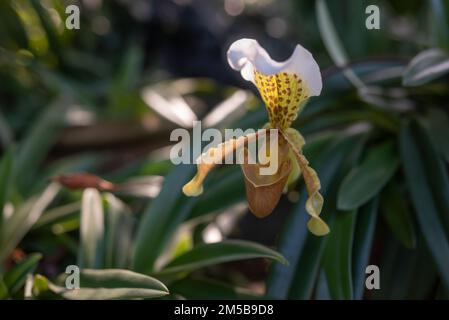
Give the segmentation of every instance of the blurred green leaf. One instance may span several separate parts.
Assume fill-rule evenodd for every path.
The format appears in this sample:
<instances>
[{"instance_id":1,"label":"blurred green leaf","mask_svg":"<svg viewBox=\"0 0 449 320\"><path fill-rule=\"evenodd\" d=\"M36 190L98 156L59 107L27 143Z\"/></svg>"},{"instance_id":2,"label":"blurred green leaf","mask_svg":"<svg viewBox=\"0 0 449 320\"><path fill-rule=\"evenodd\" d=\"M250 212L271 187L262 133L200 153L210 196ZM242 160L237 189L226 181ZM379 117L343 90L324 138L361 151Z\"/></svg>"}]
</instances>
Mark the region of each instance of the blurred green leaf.
<instances>
[{"instance_id":1,"label":"blurred green leaf","mask_svg":"<svg viewBox=\"0 0 449 320\"><path fill-rule=\"evenodd\" d=\"M384 193L382 195L382 207L385 220L393 233L404 246L410 249L415 248L416 244L416 233L410 212L410 208L407 207L406 196L400 189L396 182L393 179L387 186Z\"/></svg>"},{"instance_id":2,"label":"blurred green leaf","mask_svg":"<svg viewBox=\"0 0 449 320\"><path fill-rule=\"evenodd\" d=\"M427 122L427 129L434 145L442 155L446 162L449 162L449 144L446 142L449 141L449 118L448 113L440 109L433 108L429 110L428 118L426 118Z\"/></svg>"},{"instance_id":3,"label":"blurred green leaf","mask_svg":"<svg viewBox=\"0 0 449 320\"><path fill-rule=\"evenodd\" d=\"M167 245L178 225L184 221L190 213L193 206L198 198L187 198L182 193L182 187L193 175L196 168L193 166L179 165L172 170L165 179L161 190L159 194L148 206L145 210L138 225L137 233L134 244L133 265L133 270L143 273L148 273L152 271L156 260Z\"/></svg>"},{"instance_id":4,"label":"blurred green leaf","mask_svg":"<svg viewBox=\"0 0 449 320\"><path fill-rule=\"evenodd\" d=\"M0 39L2 44L9 47L22 48L27 48L28 44L28 38L23 26L21 20L16 12L11 5L10 1L0 1L0 21L2 25L0 29Z\"/></svg>"},{"instance_id":5,"label":"blurred green leaf","mask_svg":"<svg viewBox=\"0 0 449 320\"><path fill-rule=\"evenodd\" d=\"M352 266L353 277L354 299L362 299L365 286L366 268L369 262L374 236L378 213L379 201L379 197L375 197L372 201L361 207L357 215L356 223L354 231Z\"/></svg>"},{"instance_id":6,"label":"blurred green leaf","mask_svg":"<svg viewBox=\"0 0 449 320\"><path fill-rule=\"evenodd\" d=\"M180 295L185 298L190 299L224 299L228 300L237 299L259 299L261 298L241 288L231 285L213 280L211 279L185 278L175 282L169 286L171 294Z\"/></svg>"},{"instance_id":7,"label":"blurred green leaf","mask_svg":"<svg viewBox=\"0 0 449 320\"><path fill-rule=\"evenodd\" d=\"M80 272L80 289L68 289L50 283L49 286L52 291L60 295L66 299L87 300L95 299L96 300L123 299L141 299L162 297L169 293L165 285L161 282L154 278L127 270L115 269L105 269L99 270L89 269L85 269Z\"/></svg>"},{"instance_id":8,"label":"blurred green leaf","mask_svg":"<svg viewBox=\"0 0 449 320\"><path fill-rule=\"evenodd\" d=\"M8 287L7 289L5 282L4 284L3 276L4 275L0 274L0 300L8 297Z\"/></svg>"},{"instance_id":9,"label":"blurred green leaf","mask_svg":"<svg viewBox=\"0 0 449 320\"><path fill-rule=\"evenodd\" d=\"M143 60L143 55L142 48L131 43L128 48L118 69L111 84L111 88L109 91L108 102L112 110L116 115L133 115L138 114L138 107L143 105L136 90L135 91L142 68Z\"/></svg>"},{"instance_id":10,"label":"blurred green leaf","mask_svg":"<svg viewBox=\"0 0 449 320\"><path fill-rule=\"evenodd\" d=\"M100 268L103 266L104 242L104 216L102 200L99 192L95 189L90 188L84 190L82 199L81 210L80 241L78 259L78 266L81 268Z\"/></svg>"},{"instance_id":11,"label":"blurred green leaf","mask_svg":"<svg viewBox=\"0 0 449 320\"><path fill-rule=\"evenodd\" d=\"M428 131L420 120L416 133L417 142L421 148L423 163L425 165L427 177L431 184L431 188L437 210L447 237L449 241L449 176L447 168L441 159L433 144Z\"/></svg>"},{"instance_id":12,"label":"blurred green leaf","mask_svg":"<svg viewBox=\"0 0 449 320\"><path fill-rule=\"evenodd\" d=\"M364 204L378 194L393 175L398 166L398 159L396 156L393 143L387 142L371 149L360 165L351 170L344 179L339 189L338 196L337 207L341 210L352 210L357 208Z\"/></svg>"},{"instance_id":13,"label":"blurred green leaf","mask_svg":"<svg viewBox=\"0 0 449 320\"><path fill-rule=\"evenodd\" d=\"M28 273L33 273L42 257L42 254L38 253L34 253L29 255L21 261L10 270L4 275L4 282L8 289L9 294L12 295L16 293L23 285L25 283L26 279Z\"/></svg>"},{"instance_id":14,"label":"blurred green leaf","mask_svg":"<svg viewBox=\"0 0 449 320\"><path fill-rule=\"evenodd\" d=\"M39 20L45 32L51 49L53 53L59 56L61 55L61 48L58 34L54 24L54 22L46 9L43 5L40 0L31 0L31 4L39 18Z\"/></svg>"},{"instance_id":15,"label":"blurred green leaf","mask_svg":"<svg viewBox=\"0 0 449 320\"><path fill-rule=\"evenodd\" d=\"M431 48L420 53L412 59L407 67L404 71L403 78L403 86L417 86L425 84L445 74L449 73L449 56L441 50L437 48Z\"/></svg>"},{"instance_id":16,"label":"blurred green leaf","mask_svg":"<svg viewBox=\"0 0 449 320\"><path fill-rule=\"evenodd\" d=\"M369 292L371 298L380 299L429 299L431 293L434 291L437 280L437 274L432 259L421 238L417 242L417 248L413 250L406 249L395 239L391 237L386 237L383 245L379 250L381 256L379 261L381 285L380 290L373 290Z\"/></svg>"},{"instance_id":17,"label":"blurred green leaf","mask_svg":"<svg viewBox=\"0 0 449 320\"><path fill-rule=\"evenodd\" d=\"M449 288L449 275L446 268L449 264L449 246L448 239L443 226L432 191L434 187L427 173L426 165L430 165L423 158L424 147L416 138L416 133L420 128L416 121L408 124L403 125L400 137L400 146L406 180L411 197L412 203L415 209L417 220L426 242L430 250L441 277L447 288ZM437 158L432 165L440 165ZM426 148L431 148L431 144L427 144Z\"/></svg>"},{"instance_id":18,"label":"blurred green leaf","mask_svg":"<svg viewBox=\"0 0 449 320\"><path fill-rule=\"evenodd\" d=\"M17 183L20 191L30 190L29 185L37 172L38 167L45 158L48 152L57 138L57 136L64 124L63 120L65 115L66 108L69 103L68 98L60 97L43 111L39 118L33 125L20 145L18 152L16 167L17 173Z\"/></svg>"},{"instance_id":19,"label":"blurred green leaf","mask_svg":"<svg viewBox=\"0 0 449 320\"><path fill-rule=\"evenodd\" d=\"M332 299L353 299L354 295L353 290L352 265L352 250L357 211L347 211L338 213L335 219L328 241L327 240L324 256L324 268L329 289L330 294Z\"/></svg>"},{"instance_id":20,"label":"blurred green leaf","mask_svg":"<svg viewBox=\"0 0 449 320\"><path fill-rule=\"evenodd\" d=\"M259 258L266 258L274 260L288 266L288 261L279 253L273 250L259 244L247 241L235 240L227 240L221 242L209 244L202 244L195 247L191 250L181 255L176 257L162 268L157 274L165 274L183 272L188 272L208 266L225 262L248 259Z\"/></svg>"},{"instance_id":21,"label":"blurred green leaf","mask_svg":"<svg viewBox=\"0 0 449 320\"><path fill-rule=\"evenodd\" d=\"M132 231L133 223L130 210L125 203L110 193L105 193L105 200L106 226L105 257L105 267L110 268L124 268L129 263L132 241Z\"/></svg>"},{"instance_id":22,"label":"blurred green leaf","mask_svg":"<svg viewBox=\"0 0 449 320\"><path fill-rule=\"evenodd\" d=\"M437 34L438 45L443 48L449 49L449 15L448 17L449 10L449 6L446 0L430 0L430 6L433 13L432 22L435 26L435 30L434 30Z\"/></svg>"},{"instance_id":23,"label":"blurred green leaf","mask_svg":"<svg viewBox=\"0 0 449 320\"><path fill-rule=\"evenodd\" d=\"M79 201L76 202L53 208L43 213L36 223L34 224L32 229L36 229L48 226L53 224L60 220L71 216L76 213L78 216L79 210L80 212L81 205Z\"/></svg>"},{"instance_id":24,"label":"blurred green leaf","mask_svg":"<svg viewBox=\"0 0 449 320\"><path fill-rule=\"evenodd\" d=\"M61 188L56 184L52 183L38 196L32 197L14 211L13 214L4 221L4 231L3 238L0 244L1 251L0 252L0 262L7 258L11 251L18 245L20 241L36 222L47 207L53 200Z\"/></svg>"},{"instance_id":25,"label":"blurred green leaf","mask_svg":"<svg viewBox=\"0 0 449 320\"><path fill-rule=\"evenodd\" d=\"M3 215L3 211L4 207L8 200L12 185L13 167L13 157L14 151L11 147L3 156L0 163L0 242L1 242L3 231L3 222L4 218Z\"/></svg>"},{"instance_id":26,"label":"blurred green leaf","mask_svg":"<svg viewBox=\"0 0 449 320\"><path fill-rule=\"evenodd\" d=\"M344 69L343 73L352 84L359 89L365 86L358 76L353 72L353 70L347 67L348 62L347 55L341 43L334 25L333 24L326 2L326 0L316 0L315 3L315 7L320 34L328 52L335 64L339 67L343 67Z\"/></svg>"}]
</instances>

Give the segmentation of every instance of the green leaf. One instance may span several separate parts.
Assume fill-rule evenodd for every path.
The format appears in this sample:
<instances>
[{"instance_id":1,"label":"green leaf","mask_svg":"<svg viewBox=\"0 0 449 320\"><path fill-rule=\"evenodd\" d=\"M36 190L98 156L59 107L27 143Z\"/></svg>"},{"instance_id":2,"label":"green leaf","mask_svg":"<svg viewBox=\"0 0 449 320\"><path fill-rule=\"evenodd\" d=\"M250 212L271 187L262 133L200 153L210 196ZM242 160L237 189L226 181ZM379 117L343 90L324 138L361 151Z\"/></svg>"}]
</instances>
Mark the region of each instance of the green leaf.
<instances>
[{"instance_id":1,"label":"green leaf","mask_svg":"<svg viewBox=\"0 0 449 320\"><path fill-rule=\"evenodd\" d=\"M2 239L3 227L3 221L4 219L3 214L3 210L5 205L9 198L9 194L11 190L13 171L13 148L10 148L4 155L0 163L0 244Z\"/></svg>"},{"instance_id":2,"label":"green leaf","mask_svg":"<svg viewBox=\"0 0 449 320\"><path fill-rule=\"evenodd\" d=\"M0 274L0 300L4 299L8 297L8 287L7 289L5 282L4 284L3 276L4 275Z\"/></svg>"},{"instance_id":3,"label":"green leaf","mask_svg":"<svg viewBox=\"0 0 449 320\"><path fill-rule=\"evenodd\" d=\"M416 244L416 233L410 212L410 208L407 207L408 202L405 194L400 189L397 183L393 179L387 186L384 193L382 195L382 210L387 224L393 233L404 246L410 249L415 248Z\"/></svg>"},{"instance_id":4,"label":"green leaf","mask_svg":"<svg viewBox=\"0 0 449 320\"><path fill-rule=\"evenodd\" d=\"M380 258L379 262L381 283L380 290L374 290L370 291L370 295L375 299L391 299L395 300L400 299L429 299L435 291L435 286L437 282L437 275L434 264L430 255L421 238L417 240L417 248L413 250L406 249L394 238L387 236L382 247L379 248Z\"/></svg>"},{"instance_id":5,"label":"green leaf","mask_svg":"<svg viewBox=\"0 0 449 320\"><path fill-rule=\"evenodd\" d=\"M133 258L133 270L143 273L149 273L153 270L155 262L163 250L169 243L170 239L177 227L190 213L198 198L187 198L182 193L182 186L194 175L195 166L191 166L179 165L166 177L159 195L152 201L144 212L138 227Z\"/></svg>"},{"instance_id":6,"label":"green leaf","mask_svg":"<svg viewBox=\"0 0 449 320\"><path fill-rule=\"evenodd\" d=\"M372 148L359 166L350 171L341 184L338 195L337 207L341 210L352 210L357 208L366 203L380 192L380 191L391 178L398 167L398 159L394 151L394 146L391 141Z\"/></svg>"},{"instance_id":7,"label":"green leaf","mask_svg":"<svg viewBox=\"0 0 449 320\"><path fill-rule=\"evenodd\" d=\"M49 283L49 289L67 299L86 300L133 299L141 299L162 297L168 294L168 290L164 284L158 280L154 278L127 270L117 269L105 269L99 270L89 269L85 269L80 272L80 289L68 289Z\"/></svg>"},{"instance_id":8,"label":"green leaf","mask_svg":"<svg viewBox=\"0 0 449 320\"><path fill-rule=\"evenodd\" d=\"M449 58L447 54L438 48L433 48L424 51L415 56L404 71L403 78L403 86L417 86L425 84L449 72Z\"/></svg>"},{"instance_id":9,"label":"green leaf","mask_svg":"<svg viewBox=\"0 0 449 320\"><path fill-rule=\"evenodd\" d=\"M21 261L10 270L4 275L4 282L8 289L10 295L12 295L18 291L22 287L25 282L28 273L33 273L43 255L39 253L33 253L28 256Z\"/></svg>"},{"instance_id":10,"label":"green leaf","mask_svg":"<svg viewBox=\"0 0 449 320\"><path fill-rule=\"evenodd\" d=\"M23 24L20 18L15 10L13 9L11 1L0 1L0 20L2 23L2 32L0 33L1 39L4 44L11 42L18 48L27 48L29 41L28 37Z\"/></svg>"},{"instance_id":11,"label":"green leaf","mask_svg":"<svg viewBox=\"0 0 449 320\"><path fill-rule=\"evenodd\" d=\"M162 268L159 274L165 274L183 272L189 272L197 269L216 264L232 261L257 258L268 258L279 262L285 265L288 265L288 261L278 252L256 243L246 241L234 240L228 240L217 243L207 244L202 244L195 247L191 250L175 258Z\"/></svg>"},{"instance_id":12,"label":"green leaf","mask_svg":"<svg viewBox=\"0 0 449 320\"><path fill-rule=\"evenodd\" d=\"M437 151L431 140L429 133L420 120L416 133L417 141L420 146L424 163L427 170L427 177L431 184L431 188L436 206L444 229L445 229L446 236L449 240L449 177L447 168L441 160Z\"/></svg>"},{"instance_id":13,"label":"green leaf","mask_svg":"<svg viewBox=\"0 0 449 320\"><path fill-rule=\"evenodd\" d=\"M341 43L331 17L325 0L317 0L315 3L317 19L320 34L328 52L335 64L340 67L344 67L344 74L351 83L356 87L360 89L365 86L358 76L353 72L353 70L347 67L348 62L347 55Z\"/></svg>"},{"instance_id":14,"label":"green leaf","mask_svg":"<svg viewBox=\"0 0 449 320\"><path fill-rule=\"evenodd\" d=\"M133 221L130 210L125 203L110 193L105 193L106 229L105 254L105 267L110 268L114 267L117 268L124 268L128 264L130 256L132 238L132 233Z\"/></svg>"},{"instance_id":15,"label":"green leaf","mask_svg":"<svg viewBox=\"0 0 449 320\"><path fill-rule=\"evenodd\" d=\"M354 297L356 299L362 299L365 286L366 268L369 262L376 224L379 204L379 198L375 197L372 201L360 208L359 212L357 214L357 219L355 229L353 248L353 256L352 265L353 275Z\"/></svg>"},{"instance_id":16,"label":"green leaf","mask_svg":"<svg viewBox=\"0 0 449 320\"><path fill-rule=\"evenodd\" d=\"M33 227L32 230L37 229L51 225L56 223L64 219L73 216L75 213L77 217L81 207L80 200L75 202L56 207L44 212Z\"/></svg>"},{"instance_id":17,"label":"green leaf","mask_svg":"<svg viewBox=\"0 0 449 320\"><path fill-rule=\"evenodd\" d=\"M61 54L61 49L58 34L56 28L54 24L54 20L49 14L49 13L39 0L32 0L31 3L46 34L50 46L53 54L60 56Z\"/></svg>"},{"instance_id":18,"label":"green leaf","mask_svg":"<svg viewBox=\"0 0 449 320\"><path fill-rule=\"evenodd\" d=\"M36 222L50 203L51 203L56 196L60 188L57 184L51 183L39 196L35 196L31 198L15 210L12 215L4 221L5 223L3 238L0 244L1 251L0 252L0 262L7 258L12 250L17 246L20 241Z\"/></svg>"},{"instance_id":19,"label":"green leaf","mask_svg":"<svg viewBox=\"0 0 449 320\"><path fill-rule=\"evenodd\" d=\"M442 155L446 162L449 162L449 144L446 142L449 141L449 117L446 111L440 109L432 108L429 112L427 120L427 129L434 145Z\"/></svg>"},{"instance_id":20,"label":"green leaf","mask_svg":"<svg viewBox=\"0 0 449 320\"><path fill-rule=\"evenodd\" d=\"M317 237L311 234L307 234L304 246L301 251L301 255L298 262L294 276L292 280L290 289L288 293L288 299L294 299L305 300L311 298L315 283L319 272L321 257L322 257L327 239L322 237ZM331 225L329 219L327 221L329 225Z\"/></svg>"},{"instance_id":21,"label":"green leaf","mask_svg":"<svg viewBox=\"0 0 449 320\"><path fill-rule=\"evenodd\" d=\"M415 121L411 123L403 125L400 137L400 146L406 180L413 206L414 206L418 223L438 269L442 280L446 287L449 288L449 274L446 269L449 264L449 247L448 238L445 232L434 196L433 191L435 187L429 177L426 165L436 165L441 168L440 160L436 157L432 164L426 163L426 159L423 158L425 151L423 145L417 140L417 131L422 130ZM426 149L432 148L431 143L426 143Z\"/></svg>"},{"instance_id":22,"label":"green leaf","mask_svg":"<svg viewBox=\"0 0 449 320\"><path fill-rule=\"evenodd\" d=\"M355 225L357 211L348 211L344 212L338 213L334 222L332 231L326 244L324 259L324 268L331 298L340 300L343 299L353 299L354 296L353 291L352 266L352 251Z\"/></svg>"},{"instance_id":23,"label":"green leaf","mask_svg":"<svg viewBox=\"0 0 449 320\"><path fill-rule=\"evenodd\" d=\"M63 126L63 121L67 107L70 103L67 97L60 97L47 107L33 125L22 142L18 151L16 168L17 172L17 182L19 191L30 190L29 184L33 181L33 178L38 171L38 167L45 158L48 152L56 140L59 133Z\"/></svg>"},{"instance_id":24,"label":"green leaf","mask_svg":"<svg viewBox=\"0 0 449 320\"><path fill-rule=\"evenodd\" d=\"M103 264L104 236L104 217L102 200L98 190L90 188L84 190L82 200L81 209L80 242L78 260L78 266L81 268L101 268Z\"/></svg>"},{"instance_id":25,"label":"green leaf","mask_svg":"<svg viewBox=\"0 0 449 320\"><path fill-rule=\"evenodd\" d=\"M449 6L445 0L430 0L430 6L432 10L433 14L432 19L432 26L436 27L432 30L437 34L438 45L442 48L449 49L449 22L448 24L449 18L448 14L449 12Z\"/></svg>"},{"instance_id":26,"label":"green leaf","mask_svg":"<svg viewBox=\"0 0 449 320\"><path fill-rule=\"evenodd\" d=\"M169 286L171 294L180 295L185 298L190 299L224 299L228 300L237 299L260 299L260 297L253 294L242 288L241 288L214 280L201 278L202 279L194 278L185 278L175 282Z\"/></svg>"}]
</instances>

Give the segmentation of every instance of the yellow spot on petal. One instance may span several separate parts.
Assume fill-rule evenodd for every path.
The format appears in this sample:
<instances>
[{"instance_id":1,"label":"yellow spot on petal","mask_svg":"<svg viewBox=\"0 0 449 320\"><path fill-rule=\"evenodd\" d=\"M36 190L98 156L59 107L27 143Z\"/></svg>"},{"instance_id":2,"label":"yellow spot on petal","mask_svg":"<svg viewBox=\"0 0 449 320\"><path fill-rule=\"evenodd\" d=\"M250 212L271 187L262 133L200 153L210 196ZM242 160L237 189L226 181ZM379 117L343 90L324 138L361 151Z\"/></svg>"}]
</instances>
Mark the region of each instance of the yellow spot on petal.
<instances>
[{"instance_id":1,"label":"yellow spot on petal","mask_svg":"<svg viewBox=\"0 0 449 320\"><path fill-rule=\"evenodd\" d=\"M254 77L256 86L266 106L272 127L277 127L283 129L290 127L291 123L295 120L301 107L308 97L308 90L307 86L304 82L298 75L284 72L281 72L274 75L265 75L257 71L255 71Z\"/></svg>"}]
</instances>

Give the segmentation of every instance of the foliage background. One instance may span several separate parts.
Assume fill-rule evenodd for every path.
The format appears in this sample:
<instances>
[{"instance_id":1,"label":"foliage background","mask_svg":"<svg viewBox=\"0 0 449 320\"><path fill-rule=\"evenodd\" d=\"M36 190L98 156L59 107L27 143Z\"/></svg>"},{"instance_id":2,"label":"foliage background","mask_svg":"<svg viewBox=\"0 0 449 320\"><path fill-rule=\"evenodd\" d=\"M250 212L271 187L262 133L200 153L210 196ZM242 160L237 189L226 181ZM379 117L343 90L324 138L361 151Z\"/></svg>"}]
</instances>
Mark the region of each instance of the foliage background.
<instances>
[{"instance_id":1,"label":"foliage background","mask_svg":"<svg viewBox=\"0 0 449 320\"><path fill-rule=\"evenodd\" d=\"M158 0L96 0L70 1L5 0L0 2L0 133L2 152L0 169L0 263L0 297L5 299L80 298L161 298L392 299L447 299L449 290L449 144L448 89L449 7L446 0L390 1ZM325 199L323 214L332 231L328 237L318 238L306 232L305 194L301 183L283 197L272 215L260 221L247 211L240 169L232 166L218 169L208 178L206 191L200 198L185 198L180 188L193 174L195 166L173 166L168 160L169 133L174 127L191 127L192 120L201 119L210 127L259 128L266 120L266 113L254 89L229 68L224 55L231 42L242 37L256 38L278 60L287 58L297 42L312 51L323 71L324 89L322 96L312 99L294 125L307 138L304 152L321 178ZM72 172L89 172L125 186L115 194L95 190L71 191L49 181L50 176ZM67 291L63 289L65 267L74 263L82 267L81 290ZM73 2L81 8L81 30L64 29L65 7ZM364 290L366 265L378 264L381 274L381 290ZM365 29L365 9L370 3L380 6L381 30Z\"/></svg>"}]
</instances>

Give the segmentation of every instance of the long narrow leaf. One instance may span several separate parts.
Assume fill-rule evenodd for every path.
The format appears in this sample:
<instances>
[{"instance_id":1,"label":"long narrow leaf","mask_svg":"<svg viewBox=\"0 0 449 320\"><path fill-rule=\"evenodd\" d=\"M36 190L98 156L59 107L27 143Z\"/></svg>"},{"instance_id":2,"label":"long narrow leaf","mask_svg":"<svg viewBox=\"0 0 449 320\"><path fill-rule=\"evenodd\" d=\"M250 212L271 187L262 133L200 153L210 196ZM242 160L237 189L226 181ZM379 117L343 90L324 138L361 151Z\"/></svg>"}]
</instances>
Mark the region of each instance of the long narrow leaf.
<instances>
[{"instance_id":1,"label":"long narrow leaf","mask_svg":"<svg viewBox=\"0 0 449 320\"><path fill-rule=\"evenodd\" d=\"M386 184L393 175L398 166L398 160L392 143L388 142L380 145L372 149L359 166L350 171L343 181L339 190L337 206L342 210L352 210L357 208L364 204L375 196Z\"/></svg>"},{"instance_id":2,"label":"long narrow leaf","mask_svg":"<svg viewBox=\"0 0 449 320\"><path fill-rule=\"evenodd\" d=\"M353 299L352 259L352 250L356 217L357 211L346 211L338 214L333 226L333 231L330 235L326 247L324 262L324 268L331 298L336 299Z\"/></svg>"},{"instance_id":3,"label":"long narrow leaf","mask_svg":"<svg viewBox=\"0 0 449 320\"><path fill-rule=\"evenodd\" d=\"M50 283L49 288L54 292L60 295L66 299L85 300L134 299L156 298L164 296L168 294L168 290L165 285L156 279L145 275L136 273L128 270L114 269L105 269L99 270L85 269L80 272L80 289L68 289Z\"/></svg>"},{"instance_id":4,"label":"long narrow leaf","mask_svg":"<svg viewBox=\"0 0 449 320\"><path fill-rule=\"evenodd\" d=\"M278 252L256 243L246 241L232 240L228 240L217 243L199 245L191 250L177 257L162 268L159 274L165 274L181 272L189 272L197 269L216 264L225 262L248 259L259 258L268 258L279 262L287 266L288 261Z\"/></svg>"},{"instance_id":5,"label":"long narrow leaf","mask_svg":"<svg viewBox=\"0 0 449 320\"><path fill-rule=\"evenodd\" d=\"M401 151L406 179L412 202L416 212L417 220L426 242L430 250L443 282L448 289L449 287L449 274L446 269L449 264L449 246L448 239L443 226L432 191L433 187L431 182L427 174L428 171L425 166L425 161L423 158L423 149L418 142L414 133L420 129L416 122L410 124L404 125L401 131L400 140Z\"/></svg>"},{"instance_id":6,"label":"long narrow leaf","mask_svg":"<svg viewBox=\"0 0 449 320\"><path fill-rule=\"evenodd\" d=\"M353 259L352 264L353 276L354 298L357 299L362 299L365 285L365 273L369 260L373 242L375 228L377 219L379 203L379 198L377 197L361 208L357 215L357 219L355 229L353 248Z\"/></svg>"},{"instance_id":7,"label":"long narrow leaf","mask_svg":"<svg viewBox=\"0 0 449 320\"><path fill-rule=\"evenodd\" d=\"M82 200L81 211L80 242L78 260L78 266L81 268L101 268L103 264L104 236L104 215L102 201L100 194L96 189L86 189L83 194Z\"/></svg>"},{"instance_id":8,"label":"long narrow leaf","mask_svg":"<svg viewBox=\"0 0 449 320\"><path fill-rule=\"evenodd\" d=\"M43 256L39 253L35 253L28 256L21 261L4 275L4 282L8 289L9 294L12 295L16 293L23 285L25 283L26 279L28 273L32 273L36 268L39 261Z\"/></svg>"},{"instance_id":9,"label":"long narrow leaf","mask_svg":"<svg viewBox=\"0 0 449 320\"><path fill-rule=\"evenodd\" d=\"M186 166L180 165L171 172L166 178L158 197L152 201L142 216L137 233L135 244L133 259L133 269L142 273L148 273L152 271L157 258L162 251L168 244L171 237L176 228L189 214L197 198L186 198L181 192L183 186L193 174L194 170L194 166Z\"/></svg>"},{"instance_id":10,"label":"long narrow leaf","mask_svg":"<svg viewBox=\"0 0 449 320\"><path fill-rule=\"evenodd\" d=\"M4 236L0 244L1 249L0 254L0 262L4 260L17 245L20 241L36 222L50 203L51 203L61 188L56 184L52 183L38 196L34 196L21 206L5 221Z\"/></svg>"}]
</instances>

